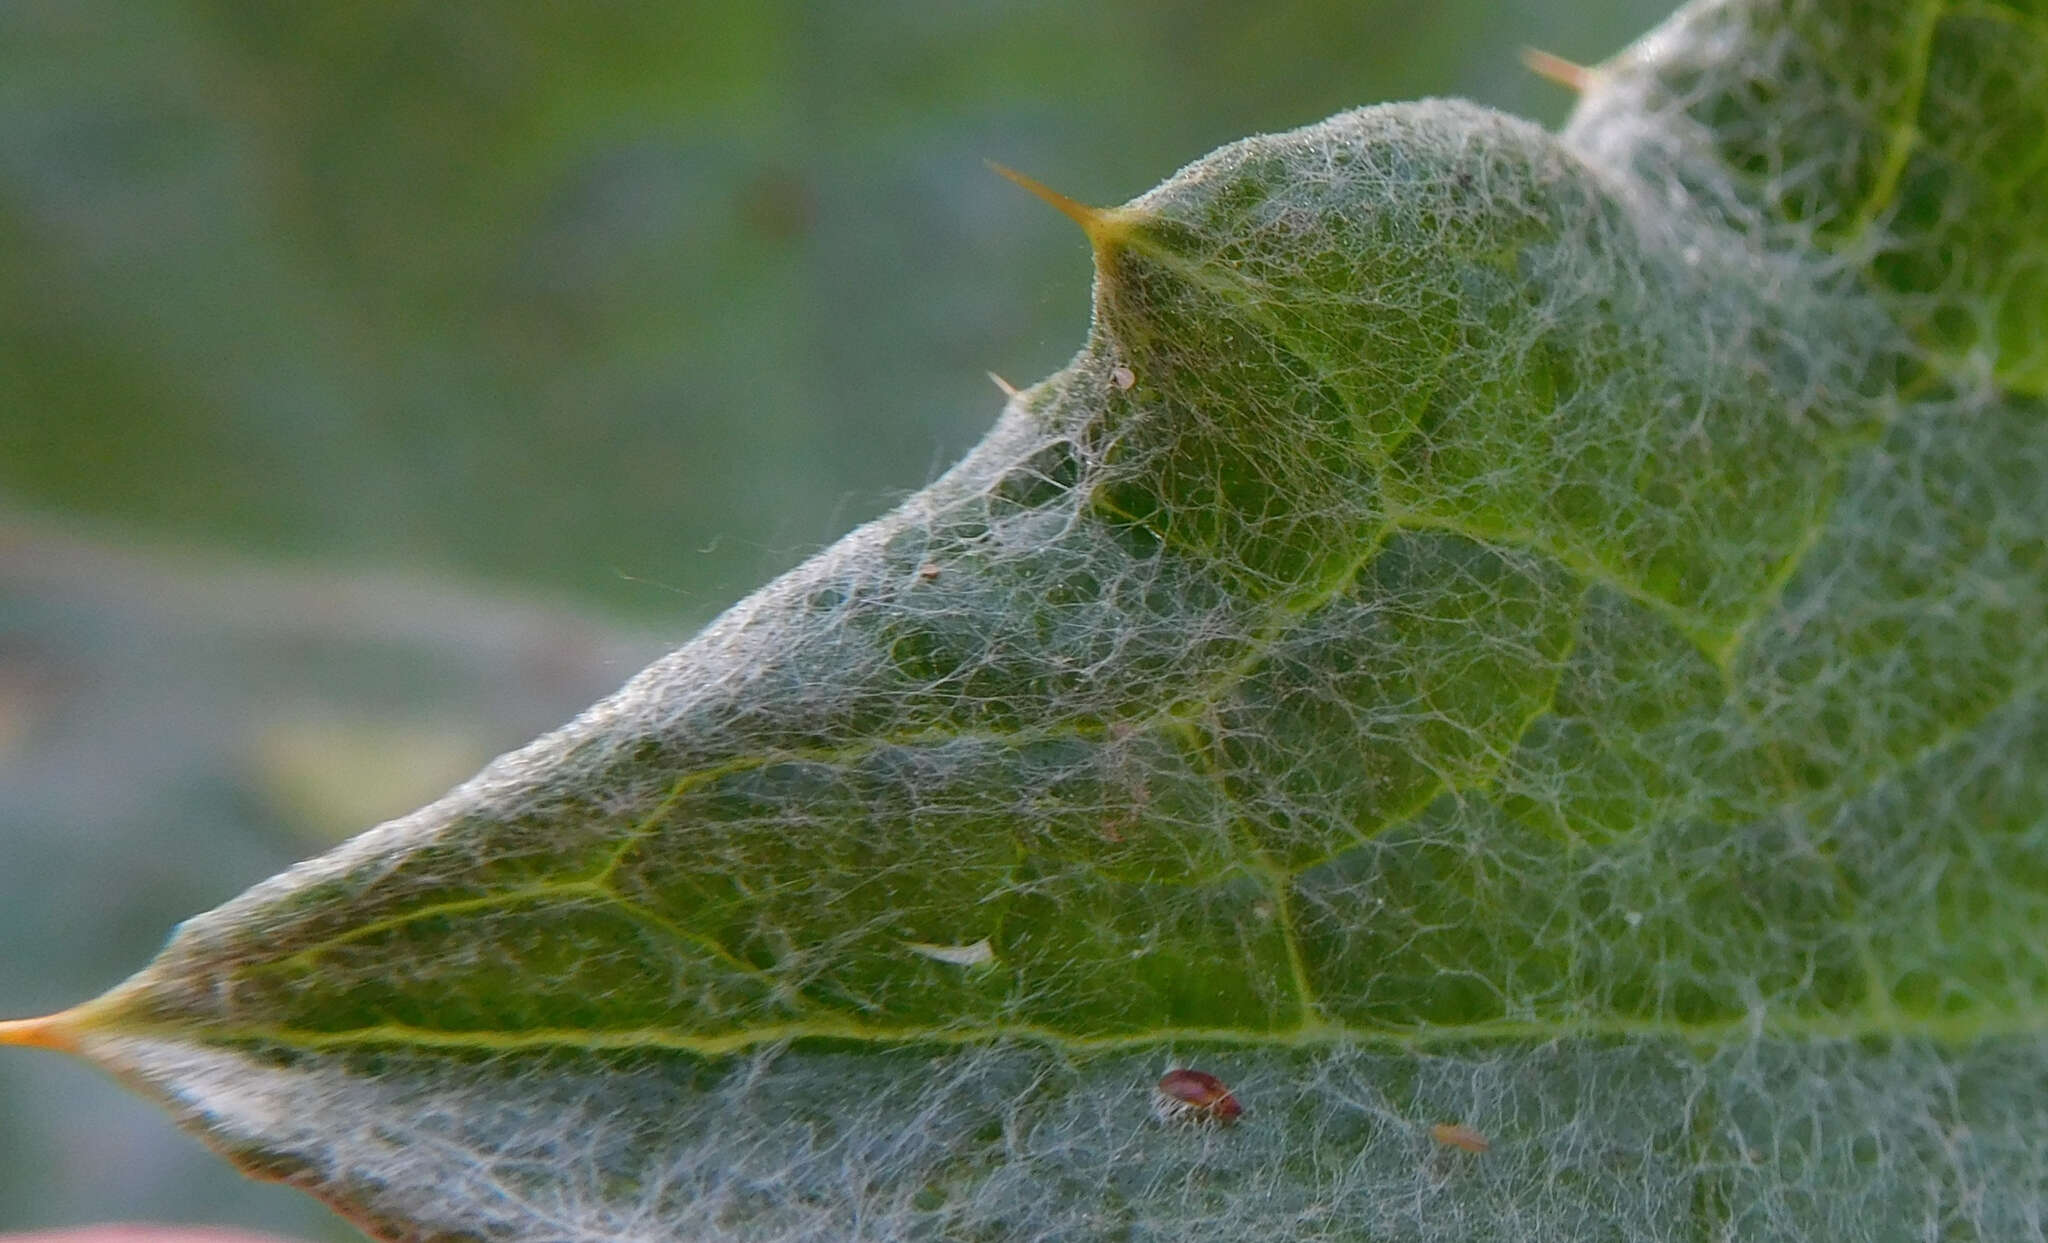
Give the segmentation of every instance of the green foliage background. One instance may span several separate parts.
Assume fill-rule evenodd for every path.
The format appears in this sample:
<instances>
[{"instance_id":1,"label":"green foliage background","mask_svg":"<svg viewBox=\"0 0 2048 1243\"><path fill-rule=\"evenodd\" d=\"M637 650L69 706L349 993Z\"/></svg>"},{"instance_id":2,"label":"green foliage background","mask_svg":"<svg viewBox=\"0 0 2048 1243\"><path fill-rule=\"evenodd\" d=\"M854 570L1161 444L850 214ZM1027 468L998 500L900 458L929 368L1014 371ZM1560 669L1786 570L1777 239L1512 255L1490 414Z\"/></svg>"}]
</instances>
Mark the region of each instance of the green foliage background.
<instances>
[{"instance_id":1,"label":"green foliage background","mask_svg":"<svg viewBox=\"0 0 2048 1243\"><path fill-rule=\"evenodd\" d=\"M1491 0L1184 4L340 5L23 0L0 7L0 937L0 1015L45 1011L99 991L149 955L170 925L375 818L407 809L488 757L563 720L746 589L929 478L983 433L1000 404L984 369L1027 383L1064 363L1085 330L1088 262L1072 227L981 169L984 156L1035 171L1085 200L1120 201L1221 142L1381 99L1457 93L1554 124L1569 101L1514 65L1520 43L1596 60L1664 15L1663 3L1495 5ZM149 1106L54 1058L0 1062L0 1229L143 1217L333 1233L310 1201L238 1180Z\"/></svg>"}]
</instances>

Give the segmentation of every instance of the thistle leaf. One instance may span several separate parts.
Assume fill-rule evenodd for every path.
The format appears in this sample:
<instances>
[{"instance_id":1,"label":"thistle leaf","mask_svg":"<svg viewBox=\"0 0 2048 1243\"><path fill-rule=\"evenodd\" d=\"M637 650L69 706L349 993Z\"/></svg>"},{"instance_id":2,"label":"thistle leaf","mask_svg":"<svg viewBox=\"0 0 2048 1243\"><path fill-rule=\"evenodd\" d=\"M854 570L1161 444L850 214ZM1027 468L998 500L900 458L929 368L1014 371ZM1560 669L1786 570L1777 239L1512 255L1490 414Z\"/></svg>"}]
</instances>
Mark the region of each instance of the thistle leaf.
<instances>
[{"instance_id":1,"label":"thistle leaf","mask_svg":"<svg viewBox=\"0 0 2048 1243\"><path fill-rule=\"evenodd\" d=\"M988 440L929 488L752 597L603 703L446 796L185 924L156 962L103 998L0 1038L70 1047L157 1096L250 1172L303 1185L382 1236L407 1239L2040 1238L2048 1159L2048 504L2048 15L2035 3L1700 2L1585 79L1580 109L1562 136L1455 101L1377 107L1223 148L1122 207L1079 207L1098 267L1092 332L1067 370L1013 395ZM1243 1117L1154 1108L1171 1069L1230 1095Z\"/></svg>"}]
</instances>

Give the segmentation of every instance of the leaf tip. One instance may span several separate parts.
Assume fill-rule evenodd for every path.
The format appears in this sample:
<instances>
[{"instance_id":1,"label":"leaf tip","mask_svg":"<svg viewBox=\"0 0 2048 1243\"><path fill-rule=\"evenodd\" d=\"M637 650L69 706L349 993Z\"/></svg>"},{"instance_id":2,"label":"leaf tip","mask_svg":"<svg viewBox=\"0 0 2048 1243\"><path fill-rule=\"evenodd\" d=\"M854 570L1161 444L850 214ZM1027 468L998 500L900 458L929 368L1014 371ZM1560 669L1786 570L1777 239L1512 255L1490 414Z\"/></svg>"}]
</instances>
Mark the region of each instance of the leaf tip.
<instances>
[{"instance_id":1,"label":"leaf tip","mask_svg":"<svg viewBox=\"0 0 2048 1243\"><path fill-rule=\"evenodd\" d=\"M1061 193L1032 177L990 159L987 163L990 169L1042 200L1078 224L1098 252L1114 244L1122 234L1122 211L1090 206Z\"/></svg>"},{"instance_id":2,"label":"leaf tip","mask_svg":"<svg viewBox=\"0 0 2048 1243\"><path fill-rule=\"evenodd\" d=\"M1519 55L1524 66L1540 77L1581 94L1591 86L1594 76L1594 70L1543 50L1532 47L1524 47Z\"/></svg>"},{"instance_id":3,"label":"leaf tip","mask_svg":"<svg viewBox=\"0 0 2048 1243\"><path fill-rule=\"evenodd\" d=\"M71 1022L67 1021L71 1011L58 1014L26 1019L0 1021L0 1047L9 1046L40 1048L66 1053L76 1053L78 1049L77 1034Z\"/></svg>"}]
</instances>

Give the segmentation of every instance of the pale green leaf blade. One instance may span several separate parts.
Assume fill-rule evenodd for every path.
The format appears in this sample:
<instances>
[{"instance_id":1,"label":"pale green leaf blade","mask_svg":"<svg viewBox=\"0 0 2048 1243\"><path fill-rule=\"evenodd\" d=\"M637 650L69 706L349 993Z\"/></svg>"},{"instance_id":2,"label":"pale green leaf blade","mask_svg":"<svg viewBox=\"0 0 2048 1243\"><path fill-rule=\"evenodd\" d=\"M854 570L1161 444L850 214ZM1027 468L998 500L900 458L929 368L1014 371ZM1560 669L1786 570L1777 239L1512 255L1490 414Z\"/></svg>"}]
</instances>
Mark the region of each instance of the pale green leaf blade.
<instances>
[{"instance_id":1,"label":"pale green leaf blade","mask_svg":"<svg viewBox=\"0 0 2048 1243\"><path fill-rule=\"evenodd\" d=\"M186 924L158 961L106 998L12 1035L73 1046L158 1095L249 1169L301 1183L387 1236L409 1238L2039 1238L2048 1159L2041 940L2048 918L2048 413L2040 398L2044 127L2008 122L2048 110L2042 14L2019 6L1874 6L1703 3L1605 67L1563 138L1454 102L1375 108L1223 149L1121 209L1077 209L1098 260L1095 329L1071 368L1014 398L986 443L930 488L750 599L608 701L447 797ZM1151 1086L1173 1065L1219 1074L1248 1110L1234 1126L1163 1122ZM1477 1154L1432 1137L1446 1121L1487 1137Z\"/></svg>"}]
</instances>

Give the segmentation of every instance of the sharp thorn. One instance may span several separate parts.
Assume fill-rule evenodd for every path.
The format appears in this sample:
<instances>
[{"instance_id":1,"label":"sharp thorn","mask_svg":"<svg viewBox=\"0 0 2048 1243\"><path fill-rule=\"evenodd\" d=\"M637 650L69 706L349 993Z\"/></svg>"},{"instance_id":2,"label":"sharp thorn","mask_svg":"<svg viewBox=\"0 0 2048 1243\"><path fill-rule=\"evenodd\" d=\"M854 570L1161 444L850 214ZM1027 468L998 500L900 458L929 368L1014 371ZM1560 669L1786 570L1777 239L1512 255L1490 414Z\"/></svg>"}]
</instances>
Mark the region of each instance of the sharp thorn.
<instances>
[{"instance_id":1,"label":"sharp thorn","mask_svg":"<svg viewBox=\"0 0 2048 1243\"><path fill-rule=\"evenodd\" d=\"M1011 181L1053 207L1077 223L1090 240L1091 244L1099 248L1113 239L1116 213L1113 209L1102 209L1082 203L1051 188L1031 177L994 161L986 161L991 170Z\"/></svg>"},{"instance_id":2,"label":"sharp thorn","mask_svg":"<svg viewBox=\"0 0 2048 1243\"><path fill-rule=\"evenodd\" d=\"M1007 398L1014 398L1019 390L1003 377L991 370L987 372L988 377Z\"/></svg>"},{"instance_id":3,"label":"sharp thorn","mask_svg":"<svg viewBox=\"0 0 2048 1243\"><path fill-rule=\"evenodd\" d=\"M69 1053L77 1050L76 1037L69 1024L63 1022L64 1014L0 1022L0 1046L34 1047Z\"/></svg>"},{"instance_id":4,"label":"sharp thorn","mask_svg":"<svg viewBox=\"0 0 2048 1243\"><path fill-rule=\"evenodd\" d=\"M1530 71L1545 79L1581 94L1591 86L1594 76L1594 70L1545 51L1531 47L1524 47L1521 52L1521 60Z\"/></svg>"}]
</instances>

